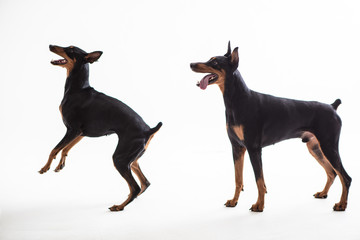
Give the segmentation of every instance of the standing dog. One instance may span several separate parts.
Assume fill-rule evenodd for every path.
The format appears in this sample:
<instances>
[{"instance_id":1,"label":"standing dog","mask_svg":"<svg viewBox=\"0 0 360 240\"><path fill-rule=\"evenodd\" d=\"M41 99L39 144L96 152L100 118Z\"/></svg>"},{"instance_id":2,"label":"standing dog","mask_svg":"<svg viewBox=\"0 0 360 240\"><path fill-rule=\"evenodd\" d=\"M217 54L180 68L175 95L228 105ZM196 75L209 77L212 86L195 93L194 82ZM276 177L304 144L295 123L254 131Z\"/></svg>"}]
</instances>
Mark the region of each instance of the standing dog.
<instances>
[{"instance_id":1,"label":"standing dog","mask_svg":"<svg viewBox=\"0 0 360 240\"><path fill-rule=\"evenodd\" d=\"M66 48L50 45L50 50L64 58L50 62L55 65L67 68L67 75L64 96L60 106L60 111L67 131L64 137L51 152L48 160L46 164L39 172L42 174L49 170L51 163L58 153L62 150L61 161L54 171L59 172L65 165L65 159L71 148L81 140L84 136L93 137L97 137L116 133L119 138L118 144L113 157L113 161L116 168L129 185L130 193L126 201L119 205L115 205L108 209L112 211L120 211L135 198L146 190L150 183L143 174L138 164L138 160L145 152L152 138L162 125L161 121L155 128L150 128L136 112L120 101L97 91L89 86L89 64L98 60L103 53L99 51L87 53L79 48L72 46ZM132 175L131 170L136 174L141 183L141 189L138 185Z\"/></svg>"},{"instance_id":2,"label":"standing dog","mask_svg":"<svg viewBox=\"0 0 360 240\"><path fill-rule=\"evenodd\" d=\"M344 211L347 206L347 201L351 178L344 169L338 151L339 138L341 127L341 120L335 111L341 102L338 98L332 105L315 102L301 101L276 97L252 91L246 85L237 69L239 60L237 47L232 52L229 41L227 53L223 56L212 57L209 61L200 63L191 63L190 67L194 72L209 73L197 85L204 90L208 85L217 84L222 92L226 109L226 115L227 131L232 147L235 170L236 187L234 197L224 204L228 207L236 207L240 192L243 188L243 164L245 152L247 149L255 175L258 191L258 201L249 209L256 212L262 212L264 208L264 197L266 190L263 173L261 154L263 147L291 138L300 138L306 143L311 154L325 170L327 175L327 181L323 191L314 194L315 198L326 198L329 189L338 174L342 184L342 193L340 201L332 208L336 211Z\"/></svg>"}]
</instances>

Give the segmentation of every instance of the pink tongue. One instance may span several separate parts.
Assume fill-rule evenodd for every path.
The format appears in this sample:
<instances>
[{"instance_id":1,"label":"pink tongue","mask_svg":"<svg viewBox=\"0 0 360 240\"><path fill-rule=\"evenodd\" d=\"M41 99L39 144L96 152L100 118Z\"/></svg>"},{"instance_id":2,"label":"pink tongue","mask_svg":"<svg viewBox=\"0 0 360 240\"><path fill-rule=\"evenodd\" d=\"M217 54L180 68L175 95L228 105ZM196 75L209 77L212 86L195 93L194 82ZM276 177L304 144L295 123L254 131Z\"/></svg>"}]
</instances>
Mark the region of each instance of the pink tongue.
<instances>
[{"instance_id":1,"label":"pink tongue","mask_svg":"<svg viewBox=\"0 0 360 240\"><path fill-rule=\"evenodd\" d=\"M212 75L206 75L200 82L200 87L203 91L204 90L207 88L209 80L210 80L211 76Z\"/></svg>"}]
</instances>

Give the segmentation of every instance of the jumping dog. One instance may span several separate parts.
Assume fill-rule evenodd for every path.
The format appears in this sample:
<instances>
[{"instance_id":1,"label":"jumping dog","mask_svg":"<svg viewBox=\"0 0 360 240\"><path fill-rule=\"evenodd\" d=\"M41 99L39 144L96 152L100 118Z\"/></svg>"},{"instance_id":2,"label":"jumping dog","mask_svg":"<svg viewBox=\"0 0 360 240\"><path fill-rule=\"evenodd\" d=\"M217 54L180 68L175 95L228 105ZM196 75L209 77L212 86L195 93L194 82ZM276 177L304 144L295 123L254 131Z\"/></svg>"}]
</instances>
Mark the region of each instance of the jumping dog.
<instances>
[{"instance_id":1,"label":"jumping dog","mask_svg":"<svg viewBox=\"0 0 360 240\"><path fill-rule=\"evenodd\" d=\"M216 56L205 62L191 63L190 67L194 72L209 73L196 85L204 90L208 85L217 84L222 92L226 110L226 124L228 136L232 145L236 185L234 197L225 203L226 207L236 207L240 193L243 189L243 171L244 155L247 149L254 172L258 191L258 200L249 210L256 212L262 212L264 208L264 196L267 191L264 180L261 154L263 147L291 138L301 138L307 145L308 149L311 154L325 170L327 175L327 181L323 191L314 194L314 198L326 198L334 179L338 175L342 184L342 193L340 201L333 206L334 211L342 211L346 209L349 189L352 179L346 172L343 166L339 155L338 146L341 127L341 120L335 111L341 102L338 98L333 104L326 104L313 101L303 101L281 98L253 91L248 88L238 70L239 57L237 47L232 52L229 41L227 53L223 56Z\"/></svg>"},{"instance_id":2,"label":"jumping dog","mask_svg":"<svg viewBox=\"0 0 360 240\"><path fill-rule=\"evenodd\" d=\"M120 205L115 205L109 208L112 211L120 211L135 198L146 190L150 184L142 172L138 163L138 159L143 155L155 133L161 128L162 124L160 121L155 128L150 128L136 112L122 102L116 99L99 92L90 86L89 81L89 63L93 63L99 59L102 54L101 50L88 53L77 47L72 46L68 47L62 47L50 45L50 51L62 57L63 59L51 61L51 64L63 67L67 69L67 74L64 95L59 108L62 116L63 121L67 129L65 136L55 147L51 152L47 162L43 168L39 171L42 174L48 171L53 160L60 151L62 152L60 161L54 172L60 171L65 165L65 160L67 155L71 148L81 140L84 136L93 137L98 137L115 133L119 138L117 147L113 156L113 161L116 168L124 179L127 181L130 191L128 198ZM131 170L136 174L142 184L140 189L132 174Z\"/></svg>"}]
</instances>

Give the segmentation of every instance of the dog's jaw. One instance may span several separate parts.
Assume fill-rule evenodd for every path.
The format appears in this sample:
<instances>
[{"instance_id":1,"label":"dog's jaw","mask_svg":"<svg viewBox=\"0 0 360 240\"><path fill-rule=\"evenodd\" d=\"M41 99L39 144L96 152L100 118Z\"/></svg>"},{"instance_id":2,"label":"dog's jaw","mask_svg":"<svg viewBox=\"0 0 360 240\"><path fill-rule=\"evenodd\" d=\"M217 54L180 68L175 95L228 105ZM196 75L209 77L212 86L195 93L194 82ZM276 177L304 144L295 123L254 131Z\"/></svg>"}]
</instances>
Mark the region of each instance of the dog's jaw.
<instances>
[{"instance_id":1,"label":"dog's jaw","mask_svg":"<svg viewBox=\"0 0 360 240\"><path fill-rule=\"evenodd\" d=\"M203 90L204 90L208 87L207 86L212 84L216 82L218 78L218 75L213 73L209 74L202 78L202 80L197 83L197 86L201 88Z\"/></svg>"}]
</instances>

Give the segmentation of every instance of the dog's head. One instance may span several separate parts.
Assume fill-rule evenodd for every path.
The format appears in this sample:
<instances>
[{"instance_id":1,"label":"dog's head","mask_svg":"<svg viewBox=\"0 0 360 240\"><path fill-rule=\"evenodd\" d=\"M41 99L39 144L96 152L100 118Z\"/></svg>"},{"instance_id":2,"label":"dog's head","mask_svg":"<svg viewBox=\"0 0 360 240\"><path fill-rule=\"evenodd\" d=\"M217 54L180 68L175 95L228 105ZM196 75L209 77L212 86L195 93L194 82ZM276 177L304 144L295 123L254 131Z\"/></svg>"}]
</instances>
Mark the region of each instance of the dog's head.
<instances>
[{"instance_id":1,"label":"dog's head","mask_svg":"<svg viewBox=\"0 0 360 240\"><path fill-rule=\"evenodd\" d=\"M102 54L102 52L100 51L96 51L89 53L88 53L81 49L77 47L73 46L65 47L61 47L53 45L49 46L50 51L64 58L62 59L57 60L53 60L52 59L51 64L59 66L64 67L68 70L68 74L73 70L76 65L80 65L90 63L92 63L98 60Z\"/></svg>"},{"instance_id":2,"label":"dog's head","mask_svg":"<svg viewBox=\"0 0 360 240\"><path fill-rule=\"evenodd\" d=\"M238 53L238 48L236 48L231 52L230 40L228 44L228 49L227 53L223 56L217 56L212 58L206 62L199 62L190 64L191 69L195 72L204 73L210 73L201 79L197 84L197 86L204 90L206 89L208 85L214 84L218 84L221 90L223 91L226 77L226 75L231 74L237 69L239 60Z\"/></svg>"}]
</instances>

